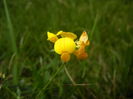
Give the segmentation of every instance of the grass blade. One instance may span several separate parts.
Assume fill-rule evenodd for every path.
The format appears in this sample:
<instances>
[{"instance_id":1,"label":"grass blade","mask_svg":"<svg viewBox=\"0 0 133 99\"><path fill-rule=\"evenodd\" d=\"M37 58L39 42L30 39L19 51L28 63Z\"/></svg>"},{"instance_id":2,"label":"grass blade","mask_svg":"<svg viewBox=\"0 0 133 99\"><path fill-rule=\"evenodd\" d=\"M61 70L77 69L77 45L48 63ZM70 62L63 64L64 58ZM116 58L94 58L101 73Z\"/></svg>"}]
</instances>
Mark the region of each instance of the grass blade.
<instances>
[{"instance_id":1,"label":"grass blade","mask_svg":"<svg viewBox=\"0 0 133 99\"><path fill-rule=\"evenodd\" d=\"M3 0L5 12L7 23L7 27L8 25L9 32L7 32L8 34L6 35L9 35L9 40L11 41L9 41L11 44L12 51L17 57L17 50L16 41L14 33L12 24L10 16L8 9L6 0ZM17 67L17 61L14 62L13 71L13 80L16 85L18 80L16 79L18 79L18 75L16 74L18 74Z\"/></svg>"},{"instance_id":2,"label":"grass blade","mask_svg":"<svg viewBox=\"0 0 133 99\"><path fill-rule=\"evenodd\" d=\"M17 49L15 37L12 24L10 17L10 15L8 9L6 0L3 0L5 11L6 16L7 24L9 30L8 34L9 32L8 36L9 35L12 49L13 53L17 53Z\"/></svg>"}]
</instances>

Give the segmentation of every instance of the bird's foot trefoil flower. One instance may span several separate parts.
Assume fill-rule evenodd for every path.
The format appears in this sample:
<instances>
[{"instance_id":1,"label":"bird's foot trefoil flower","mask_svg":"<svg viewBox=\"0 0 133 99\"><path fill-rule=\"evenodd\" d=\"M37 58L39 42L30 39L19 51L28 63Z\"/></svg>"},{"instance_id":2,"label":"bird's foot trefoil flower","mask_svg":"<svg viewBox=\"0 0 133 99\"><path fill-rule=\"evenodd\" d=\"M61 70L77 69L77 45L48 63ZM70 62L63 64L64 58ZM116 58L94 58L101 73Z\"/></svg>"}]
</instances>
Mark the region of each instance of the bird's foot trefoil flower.
<instances>
[{"instance_id":1,"label":"bird's foot trefoil flower","mask_svg":"<svg viewBox=\"0 0 133 99\"><path fill-rule=\"evenodd\" d=\"M85 50L86 46L88 46L90 43L89 39L88 41L88 36L86 32L83 32L80 37L78 41L74 41L77 37L77 35L73 34L75 33L69 32L59 31L59 32L55 34L50 32L47 32L48 40L52 42L53 44L54 42L54 50L57 54L61 55L61 60L64 62L68 62L70 60L71 54L73 54L79 59L85 59L89 56L88 55Z\"/></svg>"}]
</instances>

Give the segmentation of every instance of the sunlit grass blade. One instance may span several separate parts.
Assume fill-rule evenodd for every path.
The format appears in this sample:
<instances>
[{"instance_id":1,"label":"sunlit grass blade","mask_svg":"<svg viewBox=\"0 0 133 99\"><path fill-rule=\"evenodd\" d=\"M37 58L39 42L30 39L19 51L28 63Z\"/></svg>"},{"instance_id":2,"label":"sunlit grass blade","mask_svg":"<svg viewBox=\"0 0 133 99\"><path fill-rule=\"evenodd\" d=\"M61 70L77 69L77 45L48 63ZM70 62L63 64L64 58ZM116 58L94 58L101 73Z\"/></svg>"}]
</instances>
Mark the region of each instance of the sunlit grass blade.
<instances>
[{"instance_id":1,"label":"sunlit grass blade","mask_svg":"<svg viewBox=\"0 0 133 99\"><path fill-rule=\"evenodd\" d=\"M95 18L94 21L93 25L90 36L90 40L92 40L94 32L96 28L96 26L98 22L100 15L99 17L99 13L97 13Z\"/></svg>"},{"instance_id":2,"label":"sunlit grass blade","mask_svg":"<svg viewBox=\"0 0 133 99\"><path fill-rule=\"evenodd\" d=\"M12 24L10 17L10 15L8 9L6 0L3 0L4 4L5 12L6 16L7 24L9 31L10 32L7 32L10 38L10 39L12 50L14 53L17 53L17 49L15 37Z\"/></svg>"},{"instance_id":3,"label":"sunlit grass blade","mask_svg":"<svg viewBox=\"0 0 133 99\"><path fill-rule=\"evenodd\" d=\"M11 43L11 47L13 54L14 52L17 57L17 49L15 35L13 29L13 28L10 16L8 9L6 0L3 0L5 12L7 23L7 27L8 25L9 32L7 32L7 35L9 35L9 42ZM14 62L13 71L13 80L16 85L17 83L17 78L18 80L17 71L18 73L17 68L17 61ZM9 47L10 47L10 46L9 45Z\"/></svg>"}]
</instances>

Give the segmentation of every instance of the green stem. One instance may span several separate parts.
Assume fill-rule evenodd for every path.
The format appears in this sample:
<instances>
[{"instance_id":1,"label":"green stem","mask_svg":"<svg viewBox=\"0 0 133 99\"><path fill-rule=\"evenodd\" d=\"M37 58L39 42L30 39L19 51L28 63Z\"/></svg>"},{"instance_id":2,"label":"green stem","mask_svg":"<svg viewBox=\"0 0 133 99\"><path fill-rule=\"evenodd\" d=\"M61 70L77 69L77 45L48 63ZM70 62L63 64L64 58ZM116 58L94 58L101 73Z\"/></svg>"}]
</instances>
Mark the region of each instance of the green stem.
<instances>
[{"instance_id":1,"label":"green stem","mask_svg":"<svg viewBox=\"0 0 133 99\"><path fill-rule=\"evenodd\" d=\"M66 67L65 65L64 67L65 71L67 75L71 81L73 85L76 85L76 83L71 76Z\"/></svg>"},{"instance_id":2,"label":"green stem","mask_svg":"<svg viewBox=\"0 0 133 99\"><path fill-rule=\"evenodd\" d=\"M58 73L62 70L65 65L63 63L54 74L48 81L45 86L41 89L37 95L38 97L42 92L43 91L44 92L52 81Z\"/></svg>"}]
</instances>

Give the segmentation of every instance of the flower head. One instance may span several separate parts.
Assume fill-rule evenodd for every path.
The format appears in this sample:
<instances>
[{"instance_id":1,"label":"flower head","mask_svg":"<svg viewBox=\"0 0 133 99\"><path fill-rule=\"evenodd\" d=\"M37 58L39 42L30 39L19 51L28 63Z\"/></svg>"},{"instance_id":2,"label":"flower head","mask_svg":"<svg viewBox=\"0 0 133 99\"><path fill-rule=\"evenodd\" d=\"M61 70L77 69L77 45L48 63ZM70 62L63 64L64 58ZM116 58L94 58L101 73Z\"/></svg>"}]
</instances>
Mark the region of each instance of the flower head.
<instances>
[{"instance_id":1,"label":"flower head","mask_svg":"<svg viewBox=\"0 0 133 99\"><path fill-rule=\"evenodd\" d=\"M88 55L85 50L85 47L89 45L90 43L88 39L88 36L86 32L83 32L79 39L80 40L76 42L74 41L77 37L77 35L75 35L75 34L71 32L67 32L59 31L59 32L55 34L53 33L48 32L47 34L48 36L48 40L54 43L54 50L57 54L61 55L61 60L64 62L68 62L70 60L70 56L73 52L75 56L79 59L84 59L88 57ZM61 36L60 38L57 36ZM78 49L75 48L77 47Z\"/></svg>"}]
</instances>

